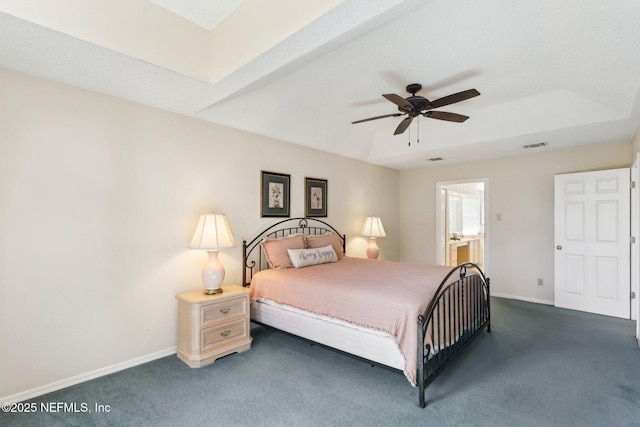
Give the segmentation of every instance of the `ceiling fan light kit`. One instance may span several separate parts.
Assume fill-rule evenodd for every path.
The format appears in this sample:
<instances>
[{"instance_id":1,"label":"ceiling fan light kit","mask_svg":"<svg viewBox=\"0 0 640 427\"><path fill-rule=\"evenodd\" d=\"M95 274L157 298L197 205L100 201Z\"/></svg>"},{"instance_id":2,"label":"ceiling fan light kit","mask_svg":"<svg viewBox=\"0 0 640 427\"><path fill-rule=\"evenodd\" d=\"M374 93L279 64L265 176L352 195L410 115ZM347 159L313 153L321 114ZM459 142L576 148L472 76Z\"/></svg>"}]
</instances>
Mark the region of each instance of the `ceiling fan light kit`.
<instances>
[{"instance_id":1,"label":"ceiling fan light kit","mask_svg":"<svg viewBox=\"0 0 640 427\"><path fill-rule=\"evenodd\" d=\"M395 94L383 94L382 96L389 101L397 105L399 113L390 114L368 118L352 122L354 124L389 117L394 117L407 116L400 123L394 131L394 135L402 134L410 125L413 119L421 115L424 117L441 120L460 123L465 121L470 117L455 113L440 111L432 111L434 109L466 100L480 95L480 92L475 89L471 89L443 97L436 100L432 101L422 96L416 95L422 88L421 84L416 83L407 85L406 90L412 96L405 98Z\"/></svg>"}]
</instances>

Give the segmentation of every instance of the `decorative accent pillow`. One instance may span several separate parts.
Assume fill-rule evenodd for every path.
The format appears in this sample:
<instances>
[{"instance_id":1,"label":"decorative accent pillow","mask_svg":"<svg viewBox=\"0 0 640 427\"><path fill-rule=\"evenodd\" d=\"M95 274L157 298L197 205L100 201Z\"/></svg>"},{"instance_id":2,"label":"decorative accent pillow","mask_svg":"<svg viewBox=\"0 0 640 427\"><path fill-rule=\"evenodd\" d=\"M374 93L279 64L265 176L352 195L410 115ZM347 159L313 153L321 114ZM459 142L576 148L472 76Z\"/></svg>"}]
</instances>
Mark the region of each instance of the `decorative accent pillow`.
<instances>
[{"instance_id":1,"label":"decorative accent pillow","mask_svg":"<svg viewBox=\"0 0 640 427\"><path fill-rule=\"evenodd\" d=\"M278 269L293 268L287 250L290 249L305 249L305 242L304 235L299 234L289 236L280 238L268 238L261 242L261 244L265 257L270 268Z\"/></svg>"},{"instance_id":2,"label":"decorative accent pillow","mask_svg":"<svg viewBox=\"0 0 640 427\"><path fill-rule=\"evenodd\" d=\"M341 259L344 255L342 241L340 237L336 234L332 233L330 233L323 235L316 235L306 236L306 248L319 248L323 247L327 245L331 245L336 253L338 259Z\"/></svg>"},{"instance_id":3,"label":"decorative accent pillow","mask_svg":"<svg viewBox=\"0 0 640 427\"><path fill-rule=\"evenodd\" d=\"M331 245L320 248L306 249L288 249L288 254L292 264L295 268L297 268L327 263L337 262L338 260L336 253Z\"/></svg>"}]
</instances>

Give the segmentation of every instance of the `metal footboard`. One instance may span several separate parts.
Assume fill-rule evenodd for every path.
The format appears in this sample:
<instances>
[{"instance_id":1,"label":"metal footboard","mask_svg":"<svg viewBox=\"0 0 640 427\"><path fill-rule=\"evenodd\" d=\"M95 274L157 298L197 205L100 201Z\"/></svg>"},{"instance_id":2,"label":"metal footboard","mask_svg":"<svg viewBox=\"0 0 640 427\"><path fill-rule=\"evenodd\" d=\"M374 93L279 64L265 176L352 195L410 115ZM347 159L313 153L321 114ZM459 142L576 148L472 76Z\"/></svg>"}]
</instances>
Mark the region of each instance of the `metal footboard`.
<instances>
[{"instance_id":1,"label":"metal footboard","mask_svg":"<svg viewBox=\"0 0 640 427\"><path fill-rule=\"evenodd\" d=\"M490 332L490 293L489 280L478 266L472 263L465 263L451 270L441 283L433 299L424 313L418 319L418 340L417 381L419 389L419 406L425 408L425 389L452 360L485 328ZM458 277L452 283L450 279Z\"/></svg>"}]
</instances>

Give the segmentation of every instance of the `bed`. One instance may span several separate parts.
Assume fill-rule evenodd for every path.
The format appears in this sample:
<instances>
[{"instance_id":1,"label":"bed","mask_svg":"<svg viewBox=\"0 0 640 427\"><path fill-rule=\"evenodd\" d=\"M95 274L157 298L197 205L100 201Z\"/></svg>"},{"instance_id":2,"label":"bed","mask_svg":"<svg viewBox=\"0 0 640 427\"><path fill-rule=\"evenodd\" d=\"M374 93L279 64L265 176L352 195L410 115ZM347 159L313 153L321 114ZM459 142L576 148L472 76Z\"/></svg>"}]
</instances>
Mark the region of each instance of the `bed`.
<instances>
[{"instance_id":1,"label":"bed","mask_svg":"<svg viewBox=\"0 0 640 427\"><path fill-rule=\"evenodd\" d=\"M328 223L314 218L293 218L280 221L259 232L252 241L243 241L243 284L251 288L250 320L403 372L409 382L418 388L418 405L425 408L425 389L450 362L483 330L490 332L490 317L489 280L477 265L468 262L454 268L345 257L345 236Z\"/></svg>"}]
</instances>

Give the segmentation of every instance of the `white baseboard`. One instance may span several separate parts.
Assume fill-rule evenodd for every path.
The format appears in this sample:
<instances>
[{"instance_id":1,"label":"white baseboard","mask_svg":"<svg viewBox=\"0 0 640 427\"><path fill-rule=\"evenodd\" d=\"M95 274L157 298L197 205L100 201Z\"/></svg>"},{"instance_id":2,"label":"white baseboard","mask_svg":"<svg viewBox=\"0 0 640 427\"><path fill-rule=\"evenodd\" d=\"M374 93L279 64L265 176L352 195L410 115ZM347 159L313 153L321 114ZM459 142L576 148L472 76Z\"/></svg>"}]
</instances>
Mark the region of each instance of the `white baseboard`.
<instances>
[{"instance_id":1,"label":"white baseboard","mask_svg":"<svg viewBox=\"0 0 640 427\"><path fill-rule=\"evenodd\" d=\"M491 297L495 297L518 300L535 303L549 305L554 305L553 301L538 299L518 296L491 292Z\"/></svg>"},{"instance_id":2,"label":"white baseboard","mask_svg":"<svg viewBox=\"0 0 640 427\"><path fill-rule=\"evenodd\" d=\"M72 377L9 396L4 397L0 397L0 404L19 402L49 393L74 385L107 375L129 368L139 365L164 357L169 356L176 353L176 347L172 347L167 349L129 360Z\"/></svg>"}]
</instances>

